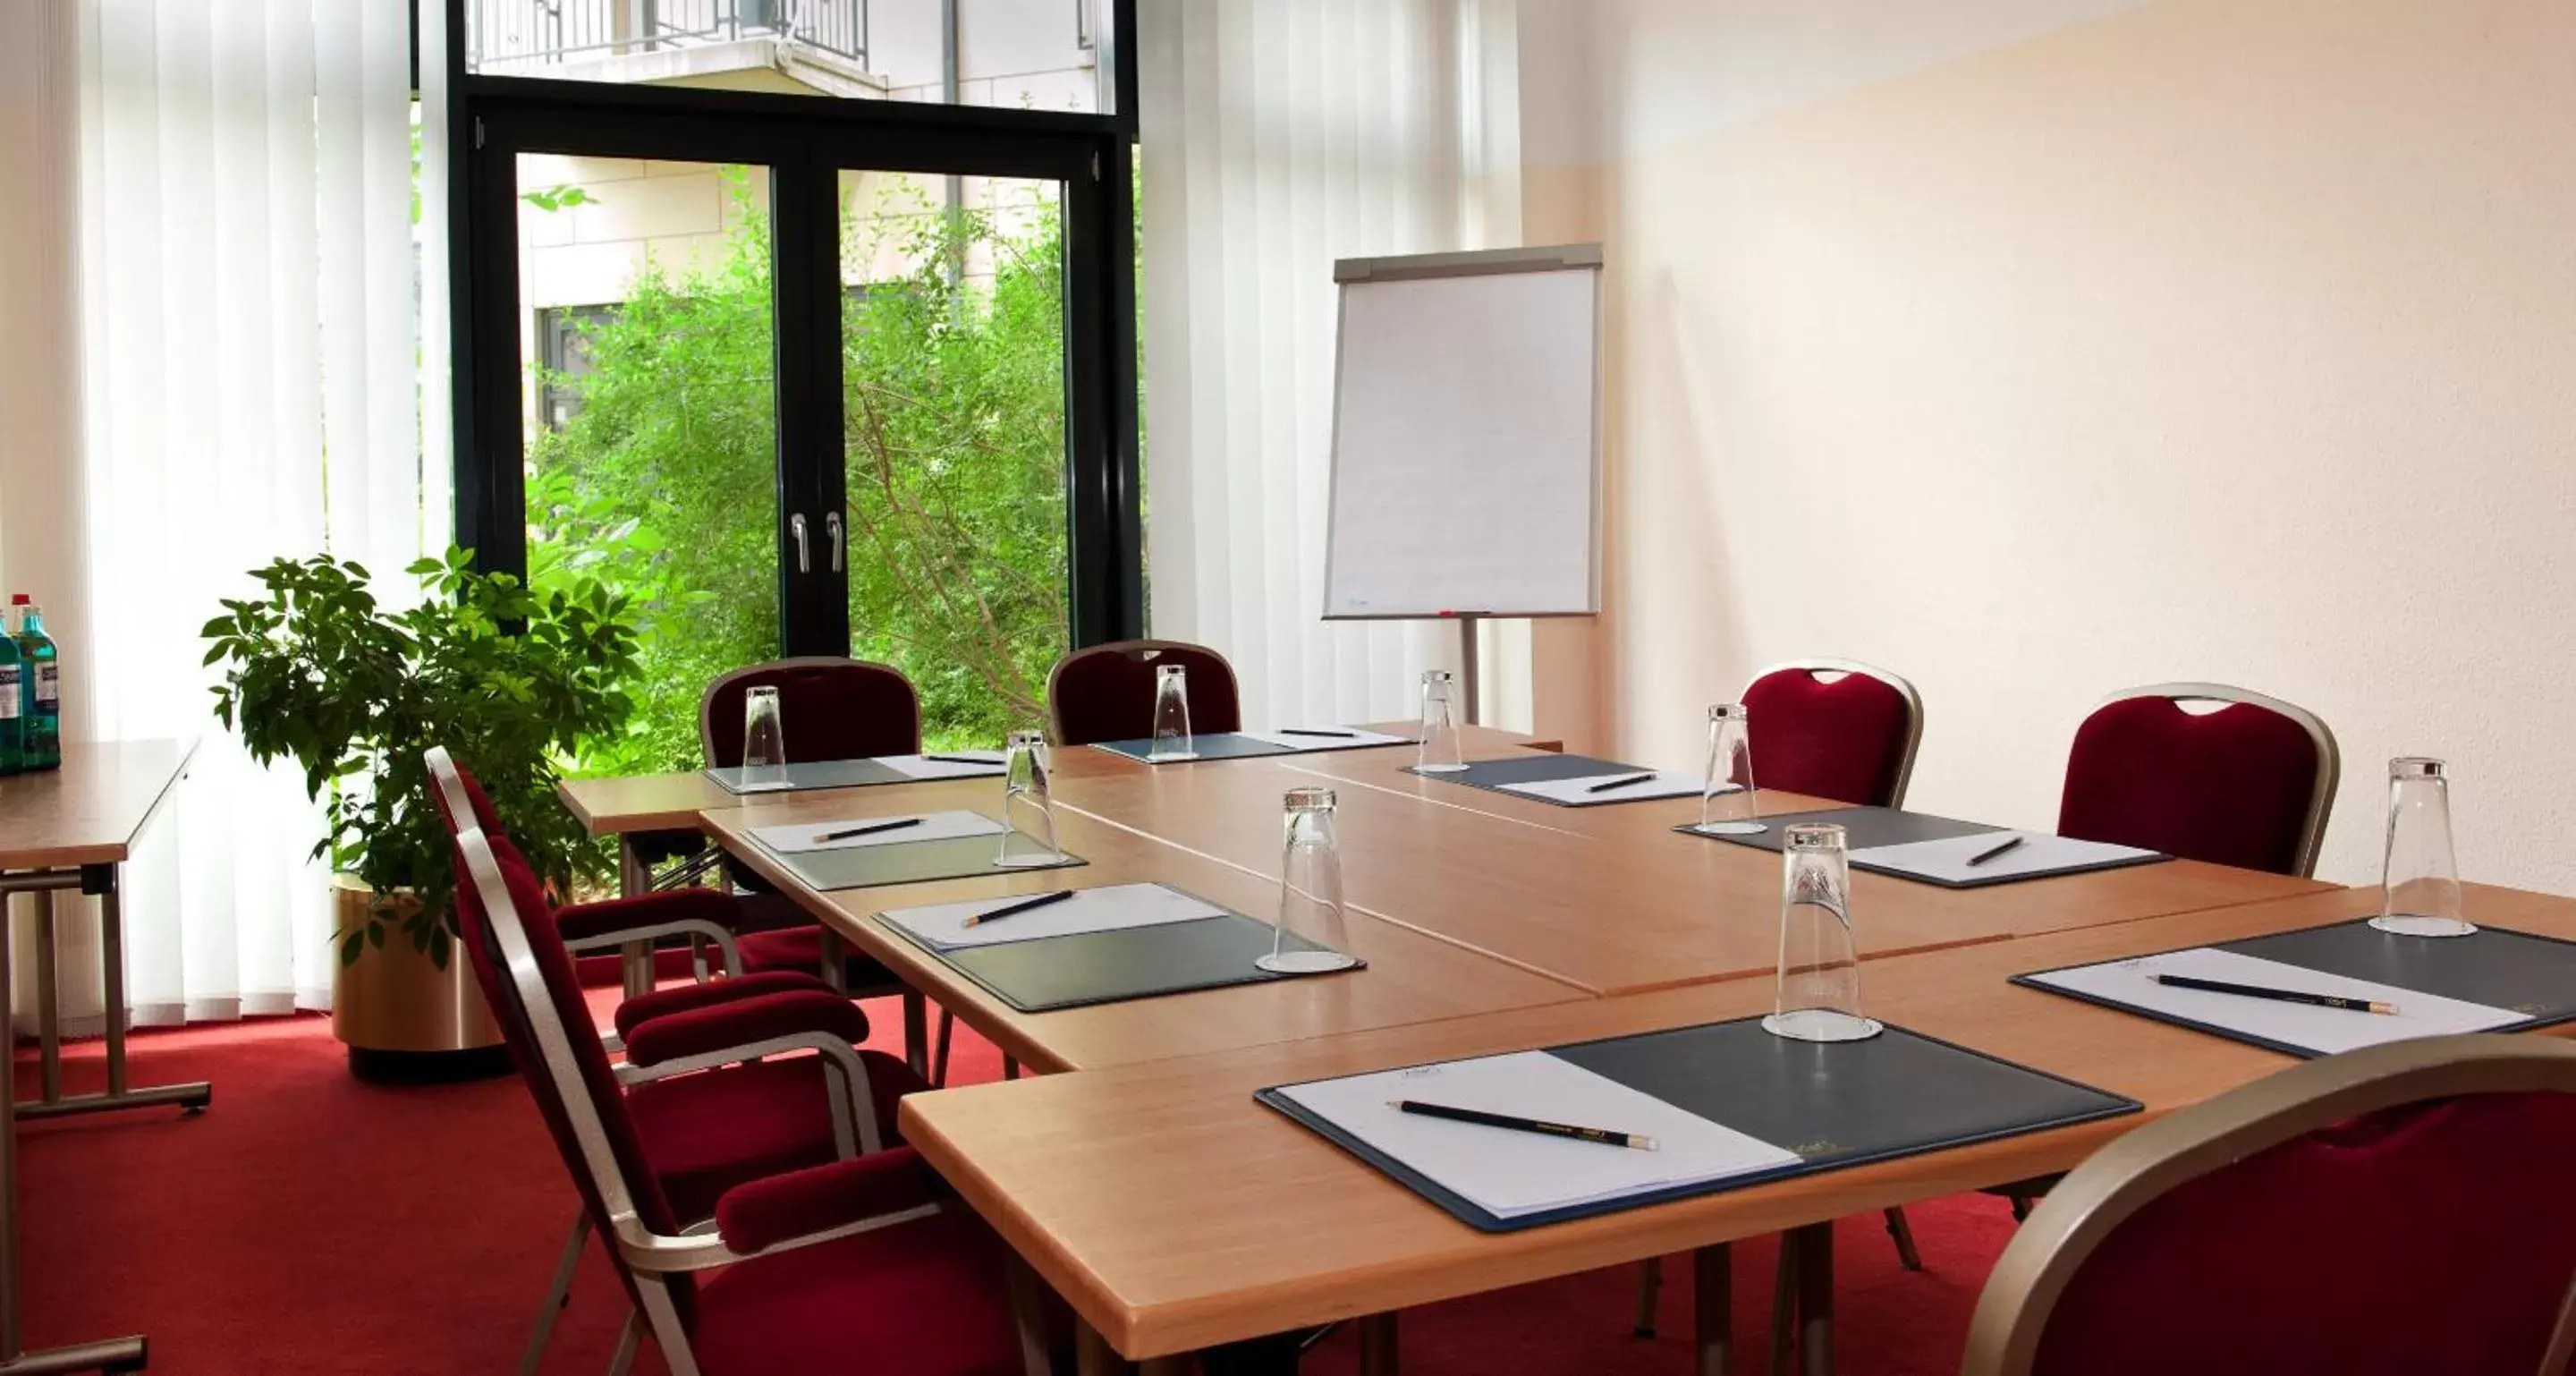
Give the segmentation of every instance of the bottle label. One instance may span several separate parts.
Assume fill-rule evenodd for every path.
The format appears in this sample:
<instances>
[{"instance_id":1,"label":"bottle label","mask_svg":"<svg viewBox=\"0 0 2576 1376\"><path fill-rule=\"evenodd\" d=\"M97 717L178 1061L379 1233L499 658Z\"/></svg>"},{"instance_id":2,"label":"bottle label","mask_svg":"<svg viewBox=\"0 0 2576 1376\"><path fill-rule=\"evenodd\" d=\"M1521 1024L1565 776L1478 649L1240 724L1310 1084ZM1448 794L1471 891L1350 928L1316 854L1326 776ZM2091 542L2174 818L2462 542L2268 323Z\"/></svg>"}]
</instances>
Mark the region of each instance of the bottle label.
<instances>
[{"instance_id":1,"label":"bottle label","mask_svg":"<svg viewBox=\"0 0 2576 1376\"><path fill-rule=\"evenodd\" d=\"M44 663L35 667L34 690L34 701L40 707L52 707L59 703L59 666L52 663Z\"/></svg>"},{"instance_id":2,"label":"bottle label","mask_svg":"<svg viewBox=\"0 0 2576 1376\"><path fill-rule=\"evenodd\" d=\"M22 676L22 666L12 664L0 667L0 720L14 720L21 716Z\"/></svg>"}]
</instances>

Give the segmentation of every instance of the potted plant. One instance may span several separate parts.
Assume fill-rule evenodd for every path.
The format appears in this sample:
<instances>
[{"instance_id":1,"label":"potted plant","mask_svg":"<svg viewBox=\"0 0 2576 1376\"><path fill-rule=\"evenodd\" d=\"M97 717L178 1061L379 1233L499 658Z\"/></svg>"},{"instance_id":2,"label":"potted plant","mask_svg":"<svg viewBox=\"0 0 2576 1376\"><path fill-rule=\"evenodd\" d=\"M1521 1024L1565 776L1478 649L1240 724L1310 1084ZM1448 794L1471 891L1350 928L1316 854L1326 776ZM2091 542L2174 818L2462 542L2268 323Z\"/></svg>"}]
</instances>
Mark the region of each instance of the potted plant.
<instances>
[{"instance_id":1,"label":"potted plant","mask_svg":"<svg viewBox=\"0 0 2576 1376\"><path fill-rule=\"evenodd\" d=\"M266 595L236 601L204 626L207 665L222 665L215 713L262 763L291 758L326 818L313 855L330 860L335 877L335 1029L360 1073L420 1069L422 1056L452 1067L458 1052L488 1063L500 1037L464 959L457 959L451 840L429 799L424 750L442 744L484 785L510 835L545 880L559 889L604 868L604 853L553 796L561 762L585 742L623 731L633 710L624 685L635 669L635 631L626 600L579 576L542 594L509 575L476 573L469 551L451 548L443 559L423 559L406 570L421 581L422 601L400 612L380 608L361 565L324 556L279 560L252 572Z\"/></svg>"}]
</instances>

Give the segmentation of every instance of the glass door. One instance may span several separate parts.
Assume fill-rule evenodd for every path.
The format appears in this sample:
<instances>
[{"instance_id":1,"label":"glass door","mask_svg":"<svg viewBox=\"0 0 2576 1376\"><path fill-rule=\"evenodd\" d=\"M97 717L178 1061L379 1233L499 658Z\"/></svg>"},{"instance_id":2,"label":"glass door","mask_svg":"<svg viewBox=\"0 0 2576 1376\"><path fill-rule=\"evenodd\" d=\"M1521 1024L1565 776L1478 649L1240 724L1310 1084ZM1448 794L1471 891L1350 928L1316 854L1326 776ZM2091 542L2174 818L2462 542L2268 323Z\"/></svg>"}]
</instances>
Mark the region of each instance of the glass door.
<instances>
[{"instance_id":1,"label":"glass door","mask_svg":"<svg viewBox=\"0 0 2576 1376\"><path fill-rule=\"evenodd\" d=\"M844 540L849 653L900 667L919 689L929 748L996 747L1007 731L1044 726L1046 676L1070 643L1065 226L1066 185L1055 180L845 169L837 175L841 353L839 506L834 538Z\"/></svg>"},{"instance_id":2,"label":"glass door","mask_svg":"<svg viewBox=\"0 0 2576 1376\"><path fill-rule=\"evenodd\" d=\"M640 707L632 733L579 763L585 772L628 773L691 767L698 761L697 702L706 684L724 671L777 656L783 641L777 326L771 169L741 164L521 153L516 156L518 307L524 380L522 424L527 578L540 591L588 575L631 596L640 618L642 675L632 687Z\"/></svg>"}]
</instances>

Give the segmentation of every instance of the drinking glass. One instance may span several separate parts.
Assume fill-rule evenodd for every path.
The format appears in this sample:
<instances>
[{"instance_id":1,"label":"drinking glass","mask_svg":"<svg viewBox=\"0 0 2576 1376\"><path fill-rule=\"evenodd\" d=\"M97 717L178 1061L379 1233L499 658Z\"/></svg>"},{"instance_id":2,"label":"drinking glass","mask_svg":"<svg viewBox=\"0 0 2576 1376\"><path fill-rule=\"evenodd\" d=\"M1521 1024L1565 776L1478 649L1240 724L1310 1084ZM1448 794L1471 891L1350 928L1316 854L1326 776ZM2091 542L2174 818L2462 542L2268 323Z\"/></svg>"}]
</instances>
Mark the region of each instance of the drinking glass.
<instances>
[{"instance_id":1,"label":"drinking glass","mask_svg":"<svg viewBox=\"0 0 2576 1376\"><path fill-rule=\"evenodd\" d=\"M1002 818L1005 827L995 865L1006 867L1042 867L1063 864L1065 859L1059 847L1049 792L1052 753L1043 732L1024 729L1007 734ZM1023 834L1044 840L1043 851L1030 851L1015 844ZM1025 816L1031 825L1024 828L1021 823Z\"/></svg>"},{"instance_id":2,"label":"drinking glass","mask_svg":"<svg viewBox=\"0 0 2576 1376\"><path fill-rule=\"evenodd\" d=\"M1758 834L1767 830L1768 825L1749 816L1757 806L1747 706L1729 703L1708 708L1708 752L1698 831L1726 836ZM1720 819L1720 811L1738 815Z\"/></svg>"},{"instance_id":3,"label":"drinking glass","mask_svg":"<svg viewBox=\"0 0 2576 1376\"><path fill-rule=\"evenodd\" d=\"M1459 772L1466 769L1458 723L1457 694L1454 675L1447 670L1430 670L1423 673L1421 683L1421 707L1417 768L1418 772L1435 773Z\"/></svg>"},{"instance_id":4,"label":"drinking glass","mask_svg":"<svg viewBox=\"0 0 2576 1376\"><path fill-rule=\"evenodd\" d=\"M744 704L745 718L742 762L745 787L784 787L787 781L783 729L779 691L775 686L755 686L747 691Z\"/></svg>"},{"instance_id":5,"label":"drinking glass","mask_svg":"<svg viewBox=\"0 0 2576 1376\"><path fill-rule=\"evenodd\" d=\"M1149 761L1183 761L1195 759L1188 708L1186 669L1179 664L1158 667Z\"/></svg>"},{"instance_id":6,"label":"drinking glass","mask_svg":"<svg viewBox=\"0 0 2576 1376\"><path fill-rule=\"evenodd\" d=\"M1762 1021L1764 1029L1783 1038L1815 1042L1855 1041L1877 1035L1884 1026L1862 1014L1859 965L1849 915L1849 888L1845 829L1835 824L1789 824L1783 838L1784 873L1775 1011Z\"/></svg>"},{"instance_id":7,"label":"drinking glass","mask_svg":"<svg viewBox=\"0 0 2576 1376\"><path fill-rule=\"evenodd\" d=\"M1347 941L1340 866L1334 828L1335 792L1327 787L1300 787L1286 792L1281 893L1272 951L1254 962L1263 971L1284 974L1309 974L1345 969L1358 964L1355 957L1344 952ZM1323 949L1291 949L1288 943L1292 935Z\"/></svg>"},{"instance_id":8,"label":"drinking glass","mask_svg":"<svg viewBox=\"0 0 2576 1376\"><path fill-rule=\"evenodd\" d=\"M2477 929L2464 919L2462 890L2458 876L2448 804L2447 767L2442 760L2423 757L2399 757L2390 762L2390 798L2383 861L2383 910L2370 924L2383 932L2415 936L2446 937L2469 935Z\"/></svg>"}]
</instances>

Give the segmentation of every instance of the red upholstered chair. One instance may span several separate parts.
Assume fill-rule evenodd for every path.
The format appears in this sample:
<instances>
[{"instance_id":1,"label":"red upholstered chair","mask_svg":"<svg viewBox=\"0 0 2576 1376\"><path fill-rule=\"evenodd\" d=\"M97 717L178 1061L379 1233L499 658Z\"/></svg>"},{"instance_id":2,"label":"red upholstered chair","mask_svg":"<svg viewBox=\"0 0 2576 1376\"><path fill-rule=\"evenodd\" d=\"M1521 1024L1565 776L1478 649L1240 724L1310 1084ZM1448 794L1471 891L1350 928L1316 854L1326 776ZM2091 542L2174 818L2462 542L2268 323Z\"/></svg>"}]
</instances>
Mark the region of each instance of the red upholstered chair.
<instances>
[{"instance_id":1,"label":"red upholstered chair","mask_svg":"<svg viewBox=\"0 0 2576 1376\"><path fill-rule=\"evenodd\" d=\"M1157 670L1174 663L1187 668L1187 698L1193 734L1232 732L1241 728L1237 681L1229 662L1215 650L1186 642L1130 639L1075 651L1058 661L1050 676L1048 691L1051 735L1061 747L1151 737Z\"/></svg>"},{"instance_id":2,"label":"red upholstered chair","mask_svg":"<svg viewBox=\"0 0 2576 1376\"><path fill-rule=\"evenodd\" d=\"M2239 688L2207 683L2173 683L2127 690L2102 702L2079 728L2070 752L2057 831L2064 836L2142 847L2189 859L2303 877L2313 872L2339 777L2339 754L2331 730L2306 709Z\"/></svg>"},{"instance_id":3,"label":"red upholstered chair","mask_svg":"<svg viewBox=\"0 0 2576 1376\"><path fill-rule=\"evenodd\" d=\"M1860 806L1900 807L1923 732L1923 704L1910 681L1862 662L1806 658L1763 670L1743 691L1741 700L1748 709L1756 783L1761 787L1817 796Z\"/></svg>"},{"instance_id":4,"label":"red upholstered chair","mask_svg":"<svg viewBox=\"0 0 2576 1376\"><path fill-rule=\"evenodd\" d=\"M674 1376L784 1372L977 1376L1046 1370L1035 1323L1018 1329L1004 1300L1003 1251L972 1215L952 1206L939 1180L909 1147L884 1143L870 1114L845 1115L859 1138L857 1154L736 1180L699 1197L681 1198L655 1158L656 1132L639 1078L677 1074L670 1087L746 1071L729 1067L744 1057L812 1051L776 1066L816 1065L800 1073L841 1083L847 1104L871 1103L892 1064L821 1037L781 1037L709 1050L687 1034L673 1035L669 1061L622 1074L585 1029L586 1011L570 954L535 914L544 902L534 875L470 828L456 839L466 883L459 907L469 954L522 1072L635 1307L613 1369L622 1371L648 1327ZM713 1008L742 1025L789 1022L789 996ZM694 1108L700 1132L740 1132L720 1106ZM639 1026L636 1041L651 1046L664 1021ZM712 1216L714 1231L688 1231L692 1214Z\"/></svg>"},{"instance_id":5,"label":"red upholstered chair","mask_svg":"<svg viewBox=\"0 0 2576 1376\"><path fill-rule=\"evenodd\" d=\"M2072 1171L2020 1229L1992 1271L1974 1317L1963 1372L1968 1376L2120 1376L2308 1372L2377 1376L2440 1372L2564 1374L2576 1349L2576 1172L2576 1045L2552 1037L2485 1035L2408 1040L2304 1063L2133 1130Z\"/></svg>"},{"instance_id":6,"label":"red upholstered chair","mask_svg":"<svg viewBox=\"0 0 2576 1376\"><path fill-rule=\"evenodd\" d=\"M617 1068L648 1161L681 1219L695 1225L713 1218L716 1199L736 1185L898 1145L896 1102L924 1085L906 1066L890 1057L851 1049L870 1033L865 1015L848 999L809 975L756 974L709 984L677 987L627 999L614 1014L627 1059ZM440 748L428 752L435 805L455 837L495 817L479 785ZM536 1369L590 1229L586 1213L576 1220L525 1355L524 1370ZM469 958L484 953L473 939L490 921L460 857L457 903ZM646 911L708 890L692 890L601 906ZM505 864L528 869L504 835L483 831L484 841ZM567 962L575 946L552 933ZM821 1056L777 1058L795 1050L817 1050Z\"/></svg>"}]
</instances>

